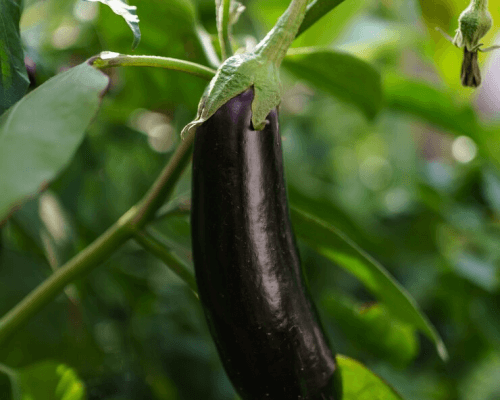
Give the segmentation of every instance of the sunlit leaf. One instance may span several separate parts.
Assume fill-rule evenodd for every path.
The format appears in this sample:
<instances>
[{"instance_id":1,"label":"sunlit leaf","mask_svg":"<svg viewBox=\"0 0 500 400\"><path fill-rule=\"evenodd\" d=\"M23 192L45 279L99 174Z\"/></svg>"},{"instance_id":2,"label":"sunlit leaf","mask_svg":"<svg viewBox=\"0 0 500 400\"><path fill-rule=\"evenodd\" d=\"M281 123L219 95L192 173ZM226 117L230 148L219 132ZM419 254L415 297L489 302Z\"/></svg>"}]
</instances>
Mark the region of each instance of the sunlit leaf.
<instances>
[{"instance_id":1,"label":"sunlit leaf","mask_svg":"<svg viewBox=\"0 0 500 400\"><path fill-rule=\"evenodd\" d=\"M343 400L403 400L403 398L388 384L358 361L352 359L342 355L337 355L337 360L341 370L343 386Z\"/></svg>"},{"instance_id":2,"label":"sunlit leaf","mask_svg":"<svg viewBox=\"0 0 500 400\"><path fill-rule=\"evenodd\" d=\"M86 392L84 384L79 378L74 370L63 364L53 361L44 361L15 371L15 379L11 379L13 389L13 393L21 393L19 400L82 400L86 399Z\"/></svg>"}]
</instances>

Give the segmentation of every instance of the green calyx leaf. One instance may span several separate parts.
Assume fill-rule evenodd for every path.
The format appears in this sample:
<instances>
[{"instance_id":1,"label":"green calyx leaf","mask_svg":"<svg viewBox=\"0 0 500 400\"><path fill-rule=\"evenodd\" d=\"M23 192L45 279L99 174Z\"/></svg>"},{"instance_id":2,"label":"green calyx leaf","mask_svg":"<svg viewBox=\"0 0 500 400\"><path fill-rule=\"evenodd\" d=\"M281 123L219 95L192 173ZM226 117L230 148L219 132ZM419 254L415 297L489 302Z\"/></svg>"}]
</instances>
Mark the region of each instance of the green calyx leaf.
<instances>
[{"instance_id":1,"label":"green calyx leaf","mask_svg":"<svg viewBox=\"0 0 500 400\"><path fill-rule=\"evenodd\" d=\"M253 52L237 54L225 60L210 83L207 91L199 103L197 118L186 126L182 131L181 136L194 130L209 118L224 104L232 98L253 86L254 90L254 99L252 103L252 122L254 130L261 130L265 127L267 114L279 104L281 96L281 86L279 78L279 67L299 28L306 12L307 0L292 0L288 8L278 20L274 27L256 47ZM219 6L222 4L219 0L215 5Z\"/></svg>"},{"instance_id":2,"label":"green calyx leaf","mask_svg":"<svg viewBox=\"0 0 500 400\"><path fill-rule=\"evenodd\" d=\"M197 116L195 120L185 126L182 132L182 136L192 131L212 116L219 108L229 100L253 86L254 90L254 99L252 105L252 122L254 129L259 130L264 128L268 113L279 104L281 96L281 86L279 78L279 66L257 53L244 53L232 56L223 63L210 83L206 92L199 104Z\"/></svg>"}]
</instances>

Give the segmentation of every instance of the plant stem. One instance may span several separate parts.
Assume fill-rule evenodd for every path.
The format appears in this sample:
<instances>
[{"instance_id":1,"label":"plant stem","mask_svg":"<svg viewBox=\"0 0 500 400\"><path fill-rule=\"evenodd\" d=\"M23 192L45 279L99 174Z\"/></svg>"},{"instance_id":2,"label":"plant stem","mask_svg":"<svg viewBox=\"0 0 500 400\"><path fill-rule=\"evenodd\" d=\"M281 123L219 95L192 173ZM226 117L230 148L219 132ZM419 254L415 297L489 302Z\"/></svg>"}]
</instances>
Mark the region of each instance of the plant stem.
<instances>
[{"instance_id":1,"label":"plant stem","mask_svg":"<svg viewBox=\"0 0 500 400\"><path fill-rule=\"evenodd\" d=\"M306 12L307 0L292 0L289 6L279 19L271 31L266 36L256 47L254 52L261 55L266 59L273 62L277 66L279 66L286 55L288 49L295 38Z\"/></svg>"},{"instance_id":2,"label":"plant stem","mask_svg":"<svg viewBox=\"0 0 500 400\"><path fill-rule=\"evenodd\" d=\"M155 214L154 220L155 222L160 220L174 216L189 215L191 207L190 190L185 193L180 195L176 198L169 201L168 204L165 204L161 207L158 210Z\"/></svg>"},{"instance_id":3,"label":"plant stem","mask_svg":"<svg viewBox=\"0 0 500 400\"><path fill-rule=\"evenodd\" d=\"M85 249L64 265L58 269L4 316L0 320L0 344L9 337L12 333L53 299L70 283L79 276L87 273L104 261L115 251L129 239L151 219L156 211L171 194L176 183L190 160L192 146L194 139L194 133L187 135L152 186L141 201L124 214L117 222Z\"/></svg>"},{"instance_id":4,"label":"plant stem","mask_svg":"<svg viewBox=\"0 0 500 400\"><path fill-rule=\"evenodd\" d=\"M134 239L143 247L161 260L178 276L192 289L196 295L198 292L195 277L189 268L176 256L168 249L167 245L162 242L159 237L160 235L151 231L142 230L135 232Z\"/></svg>"},{"instance_id":5,"label":"plant stem","mask_svg":"<svg viewBox=\"0 0 500 400\"><path fill-rule=\"evenodd\" d=\"M131 236L131 229L130 222L135 213L135 207L133 207L97 239L85 249L78 254L62 267L58 269L37 287L33 290L19 303L5 315L0 319L0 343L13 333L16 329L37 313L41 308L47 304L59 294L64 288L67 285L80 275L89 271L94 267L106 260L109 256Z\"/></svg>"},{"instance_id":6,"label":"plant stem","mask_svg":"<svg viewBox=\"0 0 500 400\"><path fill-rule=\"evenodd\" d=\"M138 56L132 55L126 55L108 52L104 52L90 60L93 66L100 69L109 67L122 66L139 66L156 67L185 72L205 79L209 80L214 76L216 71L205 66L195 63L178 59L163 57L142 55Z\"/></svg>"},{"instance_id":7,"label":"plant stem","mask_svg":"<svg viewBox=\"0 0 500 400\"><path fill-rule=\"evenodd\" d=\"M231 44L230 25L230 10L231 0L220 0L220 4L217 11L217 24L219 40L222 56L223 61L229 57L233 55Z\"/></svg>"},{"instance_id":8,"label":"plant stem","mask_svg":"<svg viewBox=\"0 0 500 400\"><path fill-rule=\"evenodd\" d=\"M171 194L177 182L185 168L189 163L191 156L191 151L194 140L195 133L190 133L184 139L178 147L166 166L158 178L138 205L138 211L134 214L133 223L136 227L141 228L145 223L153 218L155 213Z\"/></svg>"}]
</instances>

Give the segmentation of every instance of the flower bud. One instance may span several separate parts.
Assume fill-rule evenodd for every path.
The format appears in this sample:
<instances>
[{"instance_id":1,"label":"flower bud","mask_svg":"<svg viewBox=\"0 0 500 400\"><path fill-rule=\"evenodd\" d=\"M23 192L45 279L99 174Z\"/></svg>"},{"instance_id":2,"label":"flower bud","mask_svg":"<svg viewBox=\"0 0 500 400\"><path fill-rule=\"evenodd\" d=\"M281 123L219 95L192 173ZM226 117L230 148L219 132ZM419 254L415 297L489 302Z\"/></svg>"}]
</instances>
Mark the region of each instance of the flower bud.
<instances>
[{"instance_id":1,"label":"flower bud","mask_svg":"<svg viewBox=\"0 0 500 400\"><path fill-rule=\"evenodd\" d=\"M476 51L482 45L478 42L483 38L492 26L492 18L487 8L487 0L473 0L469 6L462 12L459 18L459 26L456 32L455 38L453 40L453 44L460 48L464 47L470 52Z\"/></svg>"}]
</instances>

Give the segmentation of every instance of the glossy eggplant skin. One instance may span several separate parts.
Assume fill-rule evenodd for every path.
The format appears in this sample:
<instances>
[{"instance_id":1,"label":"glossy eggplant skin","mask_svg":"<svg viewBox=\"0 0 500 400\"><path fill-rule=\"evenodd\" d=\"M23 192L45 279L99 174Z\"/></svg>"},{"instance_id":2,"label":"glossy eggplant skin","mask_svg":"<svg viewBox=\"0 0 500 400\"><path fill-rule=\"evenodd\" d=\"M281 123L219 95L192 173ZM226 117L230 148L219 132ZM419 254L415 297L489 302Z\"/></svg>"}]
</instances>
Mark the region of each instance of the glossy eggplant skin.
<instances>
[{"instance_id":1,"label":"glossy eggplant skin","mask_svg":"<svg viewBox=\"0 0 500 400\"><path fill-rule=\"evenodd\" d=\"M209 328L226 371L236 390L244 400L276 399L341 400L341 374L306 287L289 215L283 169L282 151L277 111L273 110L268 116L268 124L263 131L253 131L251 124L251 105L254 90L249 89L226 103L197 130L194 147L192 185L192 204L191 219L193 256L199 293Z\"/></svg>"}]
</instances>

